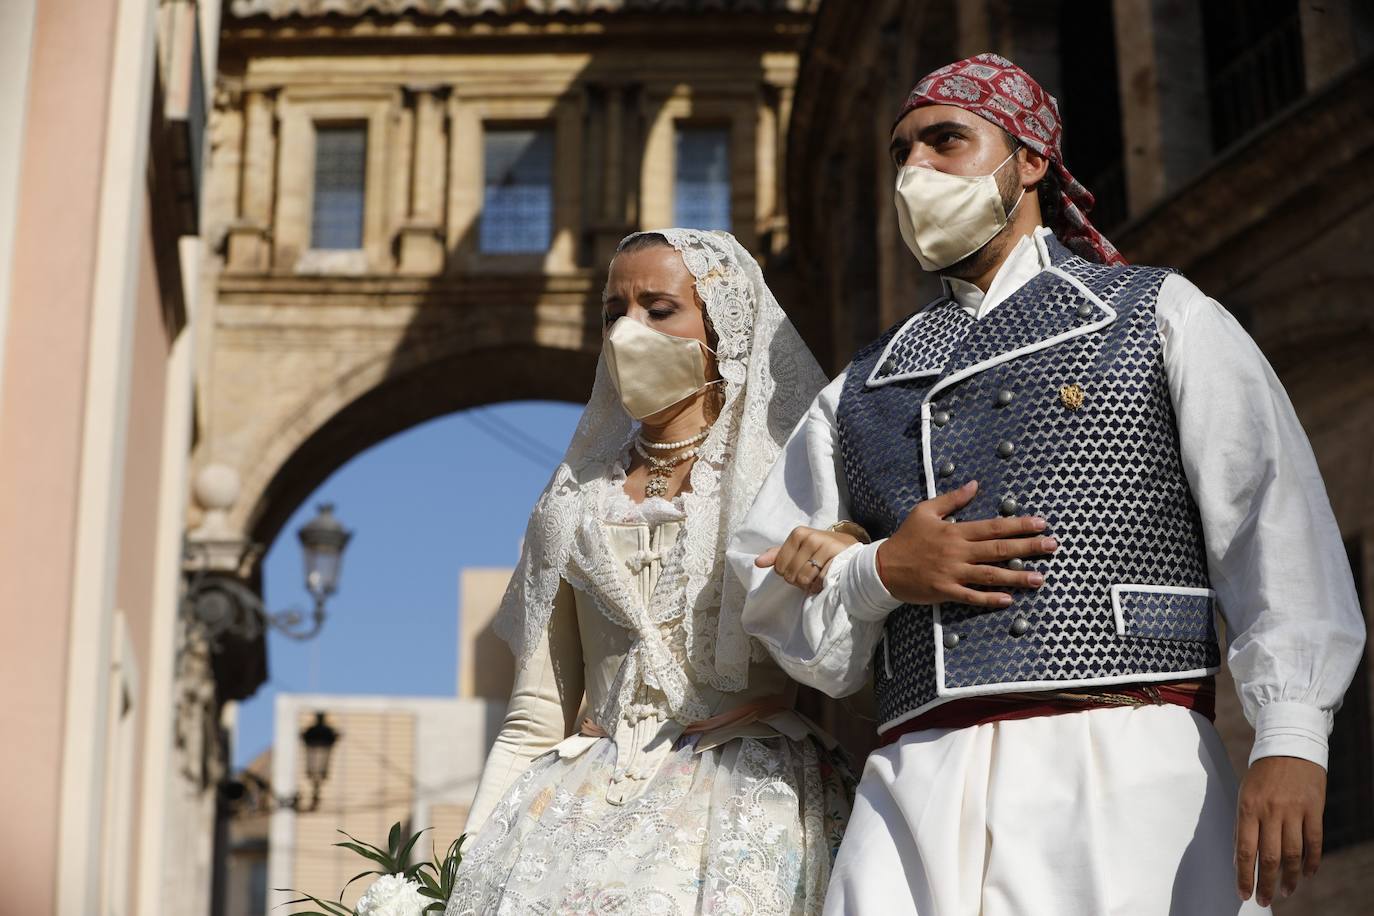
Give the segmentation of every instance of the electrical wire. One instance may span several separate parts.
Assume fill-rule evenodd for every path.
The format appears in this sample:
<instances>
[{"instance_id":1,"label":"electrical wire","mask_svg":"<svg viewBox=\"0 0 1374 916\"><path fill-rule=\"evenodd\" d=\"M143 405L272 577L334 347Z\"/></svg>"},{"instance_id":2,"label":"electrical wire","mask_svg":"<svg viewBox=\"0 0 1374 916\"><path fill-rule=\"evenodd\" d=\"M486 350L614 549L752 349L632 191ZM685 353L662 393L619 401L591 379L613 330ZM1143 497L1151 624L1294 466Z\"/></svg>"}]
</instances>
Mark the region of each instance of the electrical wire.
<instances>
[{"instance_id":1,"label":"electrical wire","mask_svg":"<svg viewBox=\"0 0 1374 916\"><path fill-rule=\"evenodd\" d=\"M561 460L561 456L549 449L547 445L498 415L483 410L473 409L464 414L472 424L505 447L546 471L551 471Z\"/></svg>"}]
</instances>

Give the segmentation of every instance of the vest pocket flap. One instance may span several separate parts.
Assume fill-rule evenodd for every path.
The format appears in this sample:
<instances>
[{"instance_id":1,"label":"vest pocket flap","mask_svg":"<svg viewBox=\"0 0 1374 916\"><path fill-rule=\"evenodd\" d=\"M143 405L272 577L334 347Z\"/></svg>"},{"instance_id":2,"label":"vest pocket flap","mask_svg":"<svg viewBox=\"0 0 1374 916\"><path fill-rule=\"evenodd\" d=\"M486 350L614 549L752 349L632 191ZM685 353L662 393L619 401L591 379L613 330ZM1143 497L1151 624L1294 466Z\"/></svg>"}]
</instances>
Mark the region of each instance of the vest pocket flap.
<instances>
[{"instance_id":1,"label":"vest pocket flap","mask_svg":"<svg viewBox=\"0 0 1374 916\"><path fill-rule=\"evenodd\" d=\"M1110 587L1116 631L1120 636L1192 642L1217 642L1215 625L1216 595L1213 589L1155 585L1120 584Z\"/></svg>"}]
</instances>

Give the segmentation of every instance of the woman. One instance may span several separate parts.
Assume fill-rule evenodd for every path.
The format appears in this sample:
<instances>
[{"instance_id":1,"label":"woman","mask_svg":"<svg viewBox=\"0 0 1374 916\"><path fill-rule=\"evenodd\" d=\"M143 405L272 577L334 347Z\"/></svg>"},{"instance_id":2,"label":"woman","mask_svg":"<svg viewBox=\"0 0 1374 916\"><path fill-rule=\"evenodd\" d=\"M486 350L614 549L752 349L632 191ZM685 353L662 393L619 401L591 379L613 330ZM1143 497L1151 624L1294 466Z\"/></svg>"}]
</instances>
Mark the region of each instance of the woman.
<instances>
[{"instance_id":1,"label":"woman","mask_svg":"<svg viewBox=\"0 0 1374 916\"><path fill-rule=\"evenodd\" d=\"M723 550L784 442L826 379L767 288L753 258L727 233L676 229L632 235L620 243L604 295L606 334L592 396L566 455L532 514L522 554L495 624L517 656L518 671L507 717L486 766L469 818L467 851L445 914L604 912L643 913L818 913L852 796L852 777L832 758L827 739L791 708L796 688L741 628L742 587L726 570ZM834 533L812 559L821 569L854 539Z\"/></svg>"}]
</instances>

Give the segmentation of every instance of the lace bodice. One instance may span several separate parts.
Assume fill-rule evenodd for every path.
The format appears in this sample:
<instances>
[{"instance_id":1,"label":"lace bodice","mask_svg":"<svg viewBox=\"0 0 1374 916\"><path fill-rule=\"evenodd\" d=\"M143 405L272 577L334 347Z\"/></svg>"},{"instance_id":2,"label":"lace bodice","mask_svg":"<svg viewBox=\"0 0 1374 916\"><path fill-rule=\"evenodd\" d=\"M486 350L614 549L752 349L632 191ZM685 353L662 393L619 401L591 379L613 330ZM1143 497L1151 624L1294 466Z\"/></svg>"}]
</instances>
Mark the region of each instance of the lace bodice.
<instances>
[{"instance_id":1,"label":"lace bodice","mask_svg":"<svg viewBox=\"0 0 1374 916\"><path fill-rule=\"evenodd\" d=\"M690 489L671 503L683 514L675 542L661 557L658 578L672 587L655 587L649 596L639 596L628 585L604 533L608 506L624 516L623 481L617 471L636 431L601 360L589 403L563 459L532 513L522 553L493 627L510 643L520 665L527 663L544 637L563 581L591 597L606 618L639 637L629 657L628 683L641 682L662 692L673 715L684 722L706 717L710 706L698 686L731 693L747 689L752 668L766 653L744 631L741 618L745 591L725 566L725 548L786 439L826 379L767 288L757 261L726 233L671 229L660 233L683 258L715 334L716 364L723 382L723 402L689 474ZM635 510L644 524L667 523L666 506L650 501Z\"/></svg>"},{"instance_id":2,"label":"lace bodice","mask_svg":"<svg viewBox=\"0 0 1374 916\"><path fill-rule=\"evenodd\" d=\"M682 494L673 499L652 498L636 503L623 489L626 474L620 465L614 468L600 503L599 517L584 522L568 579L574 590L586 679L586 706L593 719L608 732L646 718L686 725L709 717L750 697L786 689L786 679L763 652L754 664L762 681L742 691L722 691L697 673L690 664L680 608L681 568L687 518Z\"/></svg>"}]
</instances>

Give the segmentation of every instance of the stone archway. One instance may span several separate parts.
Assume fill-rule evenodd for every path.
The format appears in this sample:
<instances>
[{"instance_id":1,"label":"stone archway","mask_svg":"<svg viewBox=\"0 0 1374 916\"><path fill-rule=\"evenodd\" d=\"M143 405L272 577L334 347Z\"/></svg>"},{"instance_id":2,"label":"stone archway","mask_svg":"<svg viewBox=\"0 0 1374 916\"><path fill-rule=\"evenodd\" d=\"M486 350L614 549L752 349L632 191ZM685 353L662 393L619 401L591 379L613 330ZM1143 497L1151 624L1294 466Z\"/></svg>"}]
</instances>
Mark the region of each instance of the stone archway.
<instances>
[{"instance_id":1,"label":"stone archway","mask_svg":"<svg viewBox=\"0 0 1374 916\"><path fill-rule=\"evenodd\" d=\"M371 445L417 424L464 408L519 399L583 401L589 389L599 345L599 307L585 289L576 295L582 302L453 310L423 303L401 308L410 324L388 329L366 319L377 306L331 307L331 322L314 325L309 339L296 339L290 327L303 316L279 304L263 320L274 327L272 334L240 327L226 335L215 355L221 385L226 377L255 381L249 386L224 390L215 406L219 420L242 419L244 426L219 425L220 436L204 443L204 464L228 465L237 472L242 488L227 518L232 528L258 544L270 543L295 507L334 470ZM232 314L236 306L222 302L220 307Z\"/></svg>"},{"instance_id":2,"label":"stone archway","mask_svg":"<svg viewBox=\"0 0 1374 916\"><path fill-rule=\"evenodd\" d=\"M785 286L788 237L781 168L799 54L818 0L676 4L670 9L638 4L427 3L393 15L364 0L323 6L311 0L241 1L225 17L204 193L204 231L213 251L202 279L206 312L197 319L199 376L193 468L204 478L189 516L190 541L224 545L193 566L258 584L256 545L269 544L301 501L334 470L372 444L427 420L468 407L517 399L585 400L599 344L600 288L611 251L627 231L674 222L679 127L707 128L725 136L730 228ZM491 179L484 167L491 132L530 131L548 137L547 212L503 211L509 220L547 220L548 238L521 252L484 248L481 229ZM353 159L329 174L349 196L347 234L317 236L316 206L331 129L349 133Z\"/></svg>"},{"instance_id":3,"label":"stone archway","mask_svg":"<svg viewBox=\"0 0 1374 916\"><path fill-rule=\"evenodd\" d=\"M595 353L532 347L510 347L497 350L458 353L428 363L402 375L393 375L362 389L362 393L329 416L294 447L273 443L273 453L249 482L258 498L245 517L245 528L256 543L270 544L296 506L334 471L362 451L391 436L436 417L472 407L514 400L556 400L583 402L595 367Z\"/></svg>"}]
</instances>

